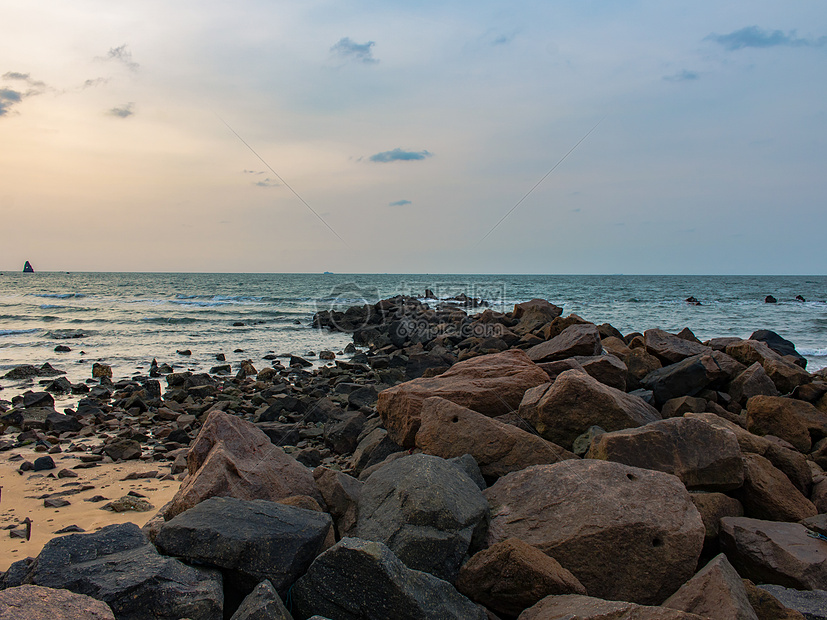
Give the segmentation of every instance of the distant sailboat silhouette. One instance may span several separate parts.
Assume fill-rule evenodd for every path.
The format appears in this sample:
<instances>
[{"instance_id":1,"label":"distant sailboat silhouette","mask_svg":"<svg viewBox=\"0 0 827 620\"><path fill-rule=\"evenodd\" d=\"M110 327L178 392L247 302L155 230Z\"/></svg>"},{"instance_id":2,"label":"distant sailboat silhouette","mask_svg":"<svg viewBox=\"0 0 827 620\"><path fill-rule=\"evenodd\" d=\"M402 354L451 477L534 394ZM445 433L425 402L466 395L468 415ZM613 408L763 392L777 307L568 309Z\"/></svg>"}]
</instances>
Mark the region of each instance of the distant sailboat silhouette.
<instances>
[{"instance_id":1,"label":"distant sailboat silhouette","mask_svg":"<svg viewBox=\"0 0 827 620\"><path fill-rule=\"evenodd\" d=\"M24 273L34 273L34 270L32 266L29 261L26 261L23 270Z\"/></svg>"}]
</instances>

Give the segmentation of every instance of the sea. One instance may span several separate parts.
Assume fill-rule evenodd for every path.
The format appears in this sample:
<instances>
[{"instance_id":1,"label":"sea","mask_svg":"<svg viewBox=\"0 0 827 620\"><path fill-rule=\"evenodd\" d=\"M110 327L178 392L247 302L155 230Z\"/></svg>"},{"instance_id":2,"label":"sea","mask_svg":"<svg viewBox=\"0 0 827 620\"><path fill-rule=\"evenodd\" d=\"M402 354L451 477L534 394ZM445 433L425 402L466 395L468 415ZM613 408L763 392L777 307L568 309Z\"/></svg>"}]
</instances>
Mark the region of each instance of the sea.
<instances>
[{"instance_id":1,"label":"sea","mask_svg":"<svg viewBox=\"0 0 827 620\"><path fill-rule=\"evenodd\" d=\"M827 276L497 275L391 274L67 273L60 272L0 273L0 399L8 400L25 389L37 389L36 383L21 383L2 378L7 371L21 364L51 364L75 383L91 378L92 363L99 360L112 366L115 379L148 373L151 360L172 365L176 370L208 371L217 364L216 355L223 352L229 364L248 359L259 369L271 363L264 356L296 354L320 365L317 355L322 349L340 353L351 340L351 335L312 328L314 312L364 304L401 294L417 296L427 303L461 294L480 299L497 311L510 311L514 304L535 298L545 299L594 323L609 323L625 334L657 327L674 333L688 326L701 340L726 336L746 337L759 328L772 330L794 343L813 371L827 366ZM777 299L777 303L765 303L768 294ZM71 351L54 351L59 344ZM700 305L686 303L693 296ZM189 349L191 356L176 353Z\"/></svg>"}]
</instances>

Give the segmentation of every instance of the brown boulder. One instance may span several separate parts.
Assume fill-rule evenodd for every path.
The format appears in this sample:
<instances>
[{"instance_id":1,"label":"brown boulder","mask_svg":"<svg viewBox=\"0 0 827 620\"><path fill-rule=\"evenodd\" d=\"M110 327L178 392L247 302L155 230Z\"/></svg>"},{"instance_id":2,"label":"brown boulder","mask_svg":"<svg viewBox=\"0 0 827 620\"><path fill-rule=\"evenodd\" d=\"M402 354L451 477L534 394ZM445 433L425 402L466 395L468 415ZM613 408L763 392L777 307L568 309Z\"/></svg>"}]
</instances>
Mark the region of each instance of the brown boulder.
<instances>
[{"instance_id":1,"label":"brown boulder","mask_svg":"<svg viewBox=\"0 0 827 620\"><path fill-rule=\"evenodd\" d=\"M722 549L741 576L758 583L770 583L798 589L822 589L827 581L827 546L809 537L805 526L797 523L766 521L744 517L726 517L721 520L720 538Z\"/></svg>"},{"instance_id":2,"label":"brown boulder","mask_svg":"<svg viewBox=\"0 0 827 620\"><path fill-rule=\"evenodd\" d=\"M419 416L423 401L430 396L439 396L485 415L492 417L516 410L526 390L549 380L547 374L534 364L522 350L514 349L495 354L480 356L456 364L443 374L430 378L421 378L399 384L380 393L377 405L378 411L391 439L401 446L408 448L412 447L420 423Z\"/></svg>"},{"instance_id":3,"label":"brown boulder","mask_svg":"<svg viewBox=\"0 0 827 620\"><path fill-rule=\"evenodd\" d=\"M552 382L563 372L574 369L585 373L586 372L582 365L574 358L567 358L567 359L550 362L545 362L537 364L537 366L543 369L549 377L549 381Z\"/></svg>"},{"instance_id":4,"label":"brown boulder","mask_svg":"<svg viewBox=\"0 0 827 620\"><path fill-rule=\"evenodd\" d=\"M651 329L644 332L644 344L647 352L656 357L665 365L673 364L695 355L712 353L710 348L695 342L690 341L659 329Z\"/></svg>"},{"instance_id":5,"label":"brown boulder","mask_svg":"<svg viewBox=\"0 0 827 620\"><path fill-rule=\"evenodd\" d=\"M619 358L614 355L608 354L601 355L575 358L580 364L583 369L591 376L604 384L622 391L626 391L627 383L628 368Z\"/></svg>"},{"instance_id":6,"label":"brown boulder","mask_svg":"<svg viewBox=\"0 0 827 620\"><path fill-rule=\"evenodd\" d=\"M540 310L545 312L551 317L547 320L550 321L562 314L563 309L543 299L536 298L528 301L515 304L512 314L512 318L518 320L522 319L525 314L529 311L535 311Z\"/></svg>"},{"instance_id":7,"label":"brown boulder","mask_svg":"<svg viewBox=\"0 0 827 620\"><path fill-rule=\"evenodd\" d=\"M511 328L514 333L521 336L543 327L562 314L563 309L552 304L545 300L538 299L535 299L515 305L512 317L519 320L518 324Z\"/></svg>"},{"instance_id":8,"label":"brown boulder","mask_svg":"<svg viewBox=\"0 0 827 620\"><path fill-rule=\"evenodd\" d=\"M632 350L626 345L625 341L618 337L612 336L602 337L602 345L604 350L608 353L614 355L620 359L625 361L625 357L630 354Z\"/></svg>"},{"instance_id":9,"label":"brown boulder","mask_svg":"<svg viewBox=\"0 0 827 620\"><path fill-rule=\"evenodd\" d=\"M516 616L545 597L551 595L576 594L586 595L586 591L582 584L553 558L517 538L509 538L477 553L461 567L456 583L457 589L464 595L496 612L511 616Z\"/></svg>"},{"instance_id":10,"label":"brown boulder","mask_svg":"<svg viewBox=\"0 0 827 620\"><path fill-rule=\"evenodd\" d=\"M686 413L702 413L706 411L707 406L707 402L704 398L689 396L683 396L668 400L664 404L661 410L661 415L664 419L675 417L681 417Z\"/></svg>"},{"instance_id":11,"label":"brown boulder","mask_svg":"<svg viewBox=\"0 0 827 620\"><path fill-rule=\"evenodd\" d=\"M164 517L168 520L211 496L230 497L245 500L262 499L272 501L295 495L307 495L317 500L322 499L314 483L312 474L309 470L272 443L268 437L251 423L238 417L214 410L208 417L190 448L187 459L188 473L177 492L169 504Z\"/></svg>"},{"instance_id":12,"label":"brown boulder","mask_svg":"<svg viewBox=\"0 0 827 620\"><path fill-rule=\"evenodd\" d=\"M591 356L600 355L602 351L602 346L597 326L591 323L582 323L568 327L558 335L551 339L528 349L527 353L530 359L536 363L554 361L577 356Z\"/></svg>"},{"instance_id":13,"label":"brown boulder","mask_svg":"<svg viewBox=\"0 0 827 620\"><path fill-rule=\"evenodd\" d=\"M512 425L503 423L441 398L434 397L424 400L421 412L421 424L415 439L415 445L425 453L441 457L446 459L471 454L479 465L481 473L488 478L496 478L532 465L554 463L562 460L577 458L574 454L552 443Z\"/></svg>"},{"instance_id":14,"label":"brown boulder","mask_svg":"<svg viewBox=\"0 0 827 620\"><path fill-rule=\"evenodd\" d=\"M723 491L735 489L744 483L744 469L741 459L741 450L733 433L712 426L696 418L670 418L647 424L638 428L604 433L593 439L587 458L615 461L631 466L660 471L678 476L688 489L701 489Z\"/></svg>"},{"instance_id":15,"label":"brown boulder","mask_svg":"<svg viewBox=\"0 0 827 620\"><path fill-rule=\"evenodd\" d=\"M827 476L821 476L813 486L810 496L810 500L815 506L819 513L827 513Z\"/></svg>"},{"instance_id":16,"label":"brown boulder","mask_svg":"<svg viewBox=\"0 0 827 620\"><path fill-rule=\"evenodd\" d=\"M806 620L804 615L796 610L790 609L785 606L771 594L765 590L758 588L750 579L742 579L751 605L758 616L759 620Z\"/></svg>"},{"instance_id":17,"label":"brown boulder","mask_svg":"<svg viewBox=\"0 0 827 620\"><path fill-rule=\"evenodd\" d=\"M763 367L759 362L755 362L734 379L730 384L729 389L729 393L733 401L739 404L743 407L750 398L757 395L778 396L779 393L775 385L767 375Z\"/></svg>"},{"instance_id":18,"label":"brown boulder","mask_svg":"<svg viewBox=\"0 0 827 620\"><path fill-rule=\"evenodd\" d=\"M638 397L605 385L583 372L571 370L561 373L536 402L526 396L526 406L520 405L520 415L530 422L543 438L563 446L571 446L574 440L592 426L599 426L608 432L638 426L659 420L661 416L656 409Z\"/></svg>"},{"instance_id":19,"label":"brown boulder","mask_svg":"<svg viewBox=\"0 0 827 620\"><path fill-rule=\"evenodd\" d=\"M746 516L759 519L796 522L817 514L816 508L790 481L785 474L776 468L765 458L756 454L745 454L743 458L745 477L744 486L734 494L744 507Z\"/></svg>"},{"instance_id":20,"label":"brown boulder","mask_svg":"<svg viewBox=\"0 0 827 620\"><path fill-rule=\"evenodd\" d=\"M561 316L554 319L539 332L543 340L547 341L559 335L570 326L582 324L589 324L591 323L574 313L564 317Z\"/></svg>"},{"instance_id":21,"label":"brown boulder","mask_svg":"<svg viewBox=\"0 0 827 620\"><path fill-rule=\"evenodd\" d=\"M785 359L779 360L767 360L763 363L763 367L767 375L775 385L781 394L788 394L798 387L812 382L813 378L808 372L796 364Z\"/></svg>"},{"instance_id":22,"label":"brown boulder","mask_svg":"<svg viewBox=\"0 0 827 620\"><path fill-rule=\"evenodd\" d=\"M719 534L720 519L724 517L742 517L744 513L743 507L739 501L722 493L712 492L692 492L690 497L701 515L705 530L705 544L716 540Z\"/></svg>"},{"instance_id":23,"label":"brown boulder","mask_svg":"<svg viewBox=\"0 0 827 620\"><path fill-rule=\"evenodd\" d=\"M702 620L701 616L677 610L654 606L639 605L634 603L612 600L606 600L580 595L564 595L560 596L549 596L519 615L518 620Z\"/></svg>"},{"instance_id":24,"label":"brown boulder","mask_svg":"<svg viewBox=\"0 0 827 620\"><path fill-rule=\"evenodd\" d=\"M663 603L664 607L690 612L711 620L759 620L751 605L744 585L741 578L723 554L719 554Z\"/></svg>"},{"instance_id":25,"label":"brown boulder","mask_svg":"<svg viewBox=\"0 0 827 620\"><path fill-rule=\"evenodd\" d=\"M357 506L363 483L359 480L342 472L318 466L313 472L314 479L330 514L333 519L337 539L344 537L355 527L357 519Z\"/></svg>"},{"instance_id":26,"label":"brown boulder","mask_svg":"<svg viewBox=\"0 0 827 620\"><path fill-rule=\"evenodd\" d=\"M741 340L726 346L725 350L726 354L732 357L746 366L750 366L757 361L763 365L766 360L781 360L782 356L775 352L764 342L756 340Z\"/></svg>"},{"instance_id":27,"label":"brown boulder","mask_svg":"<svg viewBox=\"0 0 827 620\"><path fill-rule=\"evenodd\" d=\"M74 593L68 590L32 585L22 585L0 591L0 620L41 620L45 619L58 620L114 620L115 616L108 604L86 595Z\"/></svg>"},{"instance_id":28,"label":"brown boulder","mask_svg":"<svg viewBox=\"0 0 827 620\"><path fill-rule=\"evenodd\" d=\"M557 464L535 466L504 476L484 492L492 509L489 536L490 544L515 536L553 557L574 574L590 593L603 598L625 600L645 604L662 602L693 574L704 540L704 525L685 488L676 477L665 473L629 467L618 463L590 460L569 460Z\"/></svg>"},{"instance_id":29,"label":"brown boulder","mask_svg":"<svg viewBox=\"0 0 827 620\"><path fill-rule=\"evenodd\" d=\"M815 414L815 408L810 403L782 397L757 395L749 399L746 409L747 417L747 429L754 434L762 436L767 435L774 435L787 441L801 452L809 452L812 444L806 418L808 412Z\"/></svg>"}]
</instances>

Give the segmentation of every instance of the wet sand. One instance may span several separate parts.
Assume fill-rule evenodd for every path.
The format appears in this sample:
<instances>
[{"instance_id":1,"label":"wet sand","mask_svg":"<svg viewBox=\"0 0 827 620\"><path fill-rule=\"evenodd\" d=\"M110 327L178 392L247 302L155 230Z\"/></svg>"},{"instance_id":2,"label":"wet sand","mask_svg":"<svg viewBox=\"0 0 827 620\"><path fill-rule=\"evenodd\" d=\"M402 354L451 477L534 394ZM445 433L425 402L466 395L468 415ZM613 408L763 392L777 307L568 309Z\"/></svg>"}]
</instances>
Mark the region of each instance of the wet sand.
<instances>
[{"instance_id":1,"label":"wet sand","mask_svg":"<svg viewBox=\"0 0 827 620\"><path fill-rule=\"evenodd\" d=\"M51 538L62 535L54 532L74 524L89 533L111 524L132 522L141 526L171 499L180 486L180 481L155 479L123 480L130 473L156 471L160 477L169 473L170 463L148 462L135 460L118 463L101 463L90 469L73 469L79 462L80 453L52 454L56 468L48 471L18 473L21 461L8 461L13 455L18 454L25 460L32 461L46 454L27 448L22 448L0 453L0 535L0 571L5 571L14 562L29 556L35 557ZM151 511L141 512L130 511L119 513L101 509L106 504L125 495L130 491L140 492L154 507ZM36 499L41 495L74 489L90 485L95 488L62 497L71 504L60 508L45 508L43 499ZM33 521L31 540L10 537L8 526L16 526L27 517ZM78 478L57 478L57 472L65 468L78 474ZM107 501L91 502L83 500L98 495L105 496Z\"/></svg>"}]
</instances>

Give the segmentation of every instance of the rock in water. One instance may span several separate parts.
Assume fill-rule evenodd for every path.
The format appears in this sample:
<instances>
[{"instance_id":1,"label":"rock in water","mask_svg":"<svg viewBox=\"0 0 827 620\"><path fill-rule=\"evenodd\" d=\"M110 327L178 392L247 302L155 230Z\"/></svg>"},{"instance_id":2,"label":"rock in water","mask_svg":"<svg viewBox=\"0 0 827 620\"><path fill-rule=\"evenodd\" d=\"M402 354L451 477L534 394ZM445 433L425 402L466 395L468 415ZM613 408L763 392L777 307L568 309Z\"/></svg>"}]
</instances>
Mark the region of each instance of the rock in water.
<instances>
[{"instance_id":1,"label":"rock in water","mask_svg":"<svg viewBox=\"0 0 827 620\"><path fill-rule=\"evenodd\" d=\"M26 273L33 273L34 271L33 267L29 261L26 261L24 265L23 272Z\"/></svg>"},{"instance_id":2,"label":"rock in water","mask_svg":"<svg viewBox=\"0 0 827 620\"><path fill-rule=\"evenodd\" d=\"M383 542L410 568L428 572L440 578L453 582L468 551L477 528L482 528L488 512L488 505L478 486L458 468L441 458L423 454L417 454L398 459L374 472L365 482L358 500L358 518L356 534L359 538Z\"/></svg>"},{"instance_id":3,"label":"rock in water","mask_svg":"<svg viewBox=\"0 0 827 620\"><path fill-rule=\"evenodd\" d=\"M684 486L676 476L610 462L591 460L569 460L551 465L539 465L506 475L484 492L492 511L488 540L492 543L515 536L548 554L577 577L591 595L601 598L629 601L644 604L659 604L678 589L693 574L702 548L705 530L701 517Z\"/></svg>"},{"instance_id":4,"label":"rock in water","mask_svg":"<svg viewBox=\"0 0 827 620\"><path fill-rule=\"evenodd\" d=\"M175 559L160 555L134 523L106 526L93 534L72 534L52 539L44 547L25 580L37 585L70 590L79 594L84 594L109 604L117 618L132 619L147 618L147 610L152 610L154 619L177 620L184 618L195 620L210 620L222 617L223 599L223 580L220 572L214 569L191 567Z\"/></svg>"},{"instance_id":5,"label":"rock in water","mask_svg":"<svg viewBox=\"0 0 827 620\"><path fill-rule=\"evenodd\" d=\"M282 595L286 595L288 588L307 568L321 550L332 521L328 514L263 500L245 501L232 498L211 497L163 524L155 539L156 546L164 553L190 561L220 567L234 583L246 585L245 591L267 578Z\"/></svg>"},{"instance_id":6,"label":"rock in water","mask_svg":"<svg viewBox=\"0 0 827 620\"><path fill-rule=\"evenodd\" d=\"M430 574L407 568L384 544L353 538L345 538L316 559L305 575L300 578L292 590L297 616L303 618L317 614L324 617L340 620L423 620L434 618L445 620L486 620L487 614L448 583Z\"/></svg>"}]
</instances>

